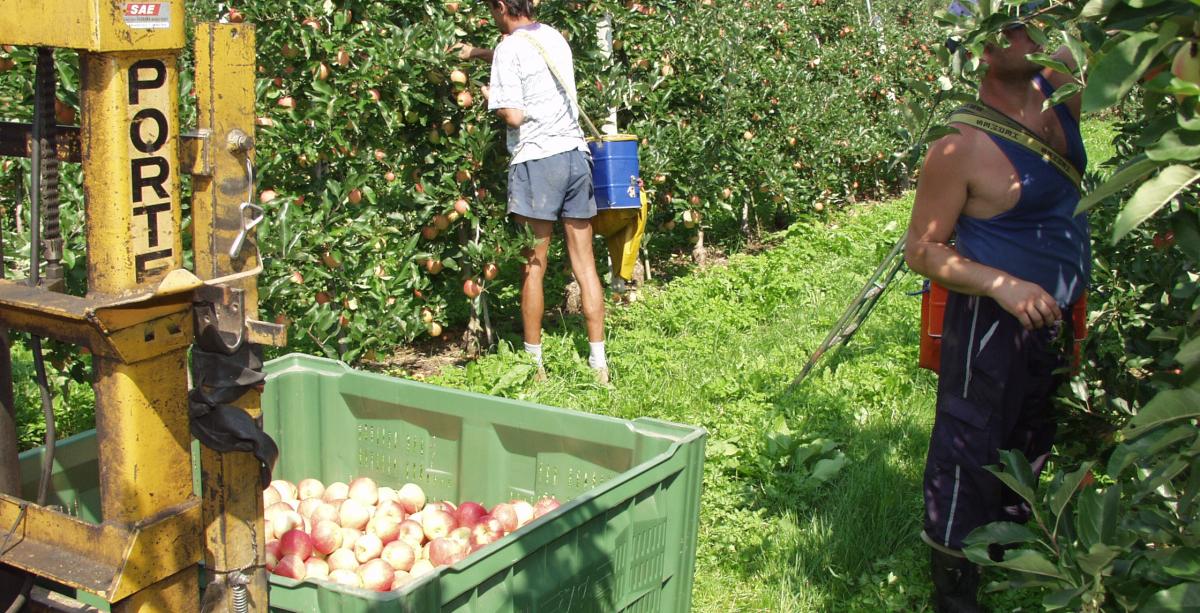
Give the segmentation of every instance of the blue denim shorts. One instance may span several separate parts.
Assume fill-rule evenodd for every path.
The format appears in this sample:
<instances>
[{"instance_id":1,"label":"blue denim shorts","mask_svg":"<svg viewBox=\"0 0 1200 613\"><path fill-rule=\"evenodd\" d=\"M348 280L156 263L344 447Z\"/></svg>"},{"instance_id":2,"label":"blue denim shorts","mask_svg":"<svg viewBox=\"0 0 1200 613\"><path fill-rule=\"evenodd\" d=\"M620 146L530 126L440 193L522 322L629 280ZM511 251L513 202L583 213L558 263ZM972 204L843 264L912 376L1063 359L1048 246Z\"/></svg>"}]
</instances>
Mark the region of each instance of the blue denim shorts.
<instances>
[{"instance_id":1,"label":"blue denim shorts","mask_svg":"<svg viewBox=\"0 0 1200 613\"><path fill-rule=\"evenodd\" d=\"M592 160L590 154L577 150L572 150L540 159L526 161L510 166L508 184L508 213L540 220L554 221L563 218L589 219L595 216L597 211L592 179Z\"/></svg>"}]
</instances>

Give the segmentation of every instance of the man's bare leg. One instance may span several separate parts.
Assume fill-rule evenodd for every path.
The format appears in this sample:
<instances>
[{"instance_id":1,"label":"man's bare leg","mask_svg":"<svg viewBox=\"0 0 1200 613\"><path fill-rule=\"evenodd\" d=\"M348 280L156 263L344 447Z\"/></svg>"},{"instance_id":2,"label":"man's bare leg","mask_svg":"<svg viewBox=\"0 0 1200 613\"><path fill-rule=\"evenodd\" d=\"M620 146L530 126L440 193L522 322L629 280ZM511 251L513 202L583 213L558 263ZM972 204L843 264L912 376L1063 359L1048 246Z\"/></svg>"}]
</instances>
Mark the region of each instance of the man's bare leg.
<instances>
[{"instance_id":1,"label":"man's bare leg","mask_svg":"<svg viewBox=\"0 0 1200 613\"><path fill-rule=\"evenodd\" d=\"M534 248L525 250L523 254L527 261L522 268L521 307L524 343L541 346L541 326L544 310L544 280L548 263L548 251L554 222L514 215L516 221L530 227L538 241Z\"/></svg>"},{"instance_id":2,"label":"man's bare leg","mask_svg":"<svg viewBox=\"0 0 1200 613\"><path fill-rule=\"evenodd\" d=\"M603 385L609 385L609 372L604 344L604 322L605 312L603 292L595 264L593 249L593 232L590 220L582 219L563 219L568 251L573 271L580 288L590 348L588 363L595 371L598 381Z\"/></svg>"},{"instance_id":3,"label":"man's bare leg","mask_svg":"<svg viewBox=\"0 0 1200 613\"><path fill-rule=\"evenodd\" d=\"M566 218L563 220L569 257L574 275L580 287L588 337L590 342L600 342L604 340L604 321L605 311L603 293L596 267L593 250L593 233L590 220Z\"/></svg>"}]
</instances>

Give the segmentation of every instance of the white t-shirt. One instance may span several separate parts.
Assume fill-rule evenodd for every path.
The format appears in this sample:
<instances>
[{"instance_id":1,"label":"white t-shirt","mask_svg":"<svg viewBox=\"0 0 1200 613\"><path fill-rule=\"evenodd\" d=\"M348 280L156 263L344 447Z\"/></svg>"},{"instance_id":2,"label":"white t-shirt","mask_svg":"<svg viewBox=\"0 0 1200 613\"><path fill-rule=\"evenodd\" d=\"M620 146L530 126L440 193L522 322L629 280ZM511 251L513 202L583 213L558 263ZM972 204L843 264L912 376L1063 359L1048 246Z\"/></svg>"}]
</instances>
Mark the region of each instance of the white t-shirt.
<instances>
[{"instance_id":1,"label":"white t-shirt","mask_svg":"<svg viewBox=\"0 0 1200 613\"><path fill-rule=\"evenodd\" d=\"M538 49L523 37L532 36L541 44L573 97L575 90L572 52L567 42L558 31L547 25L536 23L519 29L506 37L495 47L491 69L489 110L508 108L523 110L525 118L520 127L507 129L507 146L512 156L511 164L544 158L571 150L587 151L586 142L578 121L576 109L559 86Z\"/></svg>"}]
</instances>

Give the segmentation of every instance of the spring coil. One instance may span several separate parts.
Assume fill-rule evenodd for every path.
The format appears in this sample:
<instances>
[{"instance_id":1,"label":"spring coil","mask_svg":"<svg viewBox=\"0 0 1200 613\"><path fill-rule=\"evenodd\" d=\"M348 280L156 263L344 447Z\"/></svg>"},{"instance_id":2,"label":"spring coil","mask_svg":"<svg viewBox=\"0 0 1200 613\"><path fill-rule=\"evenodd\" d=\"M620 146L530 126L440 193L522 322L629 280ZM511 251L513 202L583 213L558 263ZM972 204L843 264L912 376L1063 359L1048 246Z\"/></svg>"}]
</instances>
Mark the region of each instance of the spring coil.
<instances>
[{"instance_id":1,"label":"spring coil","mask_svg":"<svg viewBox=\"0 0 1200 613\"><path fill-rule=\"evenodd\" d=\"M249 608L248 599L248 590L246 585L241 583L234 583L232 587L232 602L235 613L248 613Z\"/></svg>"},{"instance_id":2,"label":"spring coil","mask_svg":"<svg viewBox=\"0 0 1200 613\"><path fill-rule=\"evenodd\" d=\"M54 48L42 47L38 49L36 70L37 96L35 107L42 125L41 140L41 193L43 213L42 238L47 241L61 239L59 212L60 197L59 190L60 177L57 151L56 92L57 82L54 63Z\"/></svg>"}]
</instances>

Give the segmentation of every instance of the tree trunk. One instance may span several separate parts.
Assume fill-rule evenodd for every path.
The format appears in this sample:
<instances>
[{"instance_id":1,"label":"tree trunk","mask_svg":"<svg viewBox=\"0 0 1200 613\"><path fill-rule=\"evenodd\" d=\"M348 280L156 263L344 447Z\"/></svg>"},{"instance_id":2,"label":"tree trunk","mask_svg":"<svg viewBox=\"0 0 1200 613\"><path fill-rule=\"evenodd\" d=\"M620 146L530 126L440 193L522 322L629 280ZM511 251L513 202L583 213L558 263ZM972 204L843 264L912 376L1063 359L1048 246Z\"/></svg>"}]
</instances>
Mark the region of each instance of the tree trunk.
<instances>
[{"instance_id":1,"label":"tree trunk","mask_svg":"<svg viewBox=\"0 0 1200 613\"><path fill-rule=\"evenodd\" d=\"M750 237L750 220L751 212L750 199L744 199L742 207L741 216L740 231L743 237L748 240Z\"/></svg>"},{"instance_id":2,"label":"tree trunk","mask_svg":"<svg viewBox=\"0 0 1200 613\"><path fill-rule=\"evenodd\" d=\"M705 266L707 257L706 250L704 244L704 232L702 228L697 228L697 241L693 247L692 256L694 264L698 266Z\"/></svg>"}]
</instances>

